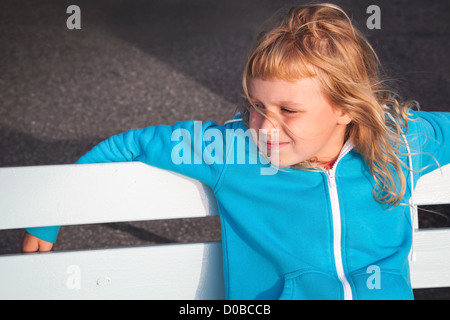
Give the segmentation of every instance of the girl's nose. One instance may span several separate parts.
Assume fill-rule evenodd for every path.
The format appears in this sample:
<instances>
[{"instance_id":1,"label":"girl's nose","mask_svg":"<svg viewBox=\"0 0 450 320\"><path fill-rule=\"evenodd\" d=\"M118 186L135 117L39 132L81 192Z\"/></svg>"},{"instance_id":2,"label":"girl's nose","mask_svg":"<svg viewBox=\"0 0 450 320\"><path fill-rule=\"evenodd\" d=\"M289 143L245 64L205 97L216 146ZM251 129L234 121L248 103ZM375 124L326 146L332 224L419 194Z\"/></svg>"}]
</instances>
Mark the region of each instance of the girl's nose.
<instances>
[{"instance_id":1,"label":"girl's nose","mask_svg":"<svg viewBox=\"0 0 450 320\"><path fill-rule=\"evenodd\" d=\"M262 141L269 141L274 142L279 140L279 133L278 122L272 117L270 117L266 115L266 117L262 117L259 133L260 139L262 139Z\"/></svg>"},{"instance_id":2,"label":"girl's nose","mask_svg":"<svg viewBox=\"0 0 450 320\"><path fill-rule=\"evenodd\" d=\"M269 115L267 113L265 117L262 117L261 122L260 129L266 130L269 132L272 130L278 129L277 121L274 118L276 117Z\"/></svg>"}]
</instances>

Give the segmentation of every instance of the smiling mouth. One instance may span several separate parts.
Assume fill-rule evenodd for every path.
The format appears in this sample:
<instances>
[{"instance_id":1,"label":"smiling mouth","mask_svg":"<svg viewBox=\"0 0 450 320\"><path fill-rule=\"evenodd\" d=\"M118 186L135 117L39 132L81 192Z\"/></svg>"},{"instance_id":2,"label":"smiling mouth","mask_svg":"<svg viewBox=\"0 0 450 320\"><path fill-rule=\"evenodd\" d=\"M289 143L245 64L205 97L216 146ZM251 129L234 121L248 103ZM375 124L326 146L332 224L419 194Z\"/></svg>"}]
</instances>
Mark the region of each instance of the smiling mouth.
<instances>
[{"instance_id":1,"label":"smiling mouth","mask_svg":"<svg viewBox=\"0 0 450 320\"><path fill-rule=\"evenodd\" d=\"M269 142L265 142L264 145L266 146L267 150L279 150L283 148L289 144L289 142L277 142L273 143Z\"/></svg>"}]
</instances>

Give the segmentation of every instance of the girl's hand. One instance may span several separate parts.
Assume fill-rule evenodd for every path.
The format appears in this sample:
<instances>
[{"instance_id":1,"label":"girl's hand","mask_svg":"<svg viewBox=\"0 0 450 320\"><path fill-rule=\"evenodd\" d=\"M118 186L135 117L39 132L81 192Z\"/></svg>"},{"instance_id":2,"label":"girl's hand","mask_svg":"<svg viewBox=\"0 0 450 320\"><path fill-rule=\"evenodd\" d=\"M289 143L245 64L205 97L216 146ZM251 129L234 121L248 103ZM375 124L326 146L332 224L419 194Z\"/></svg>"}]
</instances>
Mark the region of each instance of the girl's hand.
<instances>
[{"instance_id":1,"label":"girl's hand","mask_svg":"<svg viewBox=\"0 0 450 320\"><path fill-rule=\"evenodd\" d=\"M22 252L44 252L49 251L53 248L53 243L40 239L26 232L23 239L22 244Z\"/></svg>"}]
</instances>

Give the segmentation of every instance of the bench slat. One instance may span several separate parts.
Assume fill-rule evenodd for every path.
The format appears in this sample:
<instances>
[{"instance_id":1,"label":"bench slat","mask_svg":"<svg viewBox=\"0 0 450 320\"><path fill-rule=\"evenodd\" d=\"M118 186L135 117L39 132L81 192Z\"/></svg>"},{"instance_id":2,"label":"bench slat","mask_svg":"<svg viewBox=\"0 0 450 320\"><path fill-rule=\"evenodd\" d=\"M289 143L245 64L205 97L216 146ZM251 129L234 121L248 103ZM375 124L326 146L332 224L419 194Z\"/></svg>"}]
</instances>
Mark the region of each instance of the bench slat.
<instances>
[{"instance_id":1,"label":"bench slat","mask_svg":"<svg viewBox=\"0 0 450 320\"><path fill-rule=\"evenodd\" d=\"M149 166L139 162L128 162L126 163L116 163L60 165L6 168L0 168L0 202L1 206L0 229L10 229L31 227L133 221L159 219L186 218L210 216L218 214L217 204L211 189L200 182L175 173Z\"/></svg>"},{"instance_id":2,"label":"bench slat","mask_svg":"<svg viewBox=\"0 0 450 320\"><path fill-rule=\"evenodd\" d=\"M192 244L176 244L142 247L34 254L7 255L0 258L0 282L5 290L0 290L0 299L224 299L221 246L219 242ZM411 263L411 279L413 288L445 287L450 285L450 230L427 230L417 232L415 236L415 246L417 261Z\"/></svg>"},{"instance_id":3,"label":"bench slat","mask_svg":"<svg viewBox=\"0 0 450 320\"><path fill-rule=\"evenodd\" d=\"M416 254L416 261L410 263L411 277L411 281L413 288L450 287L450 229L425 229L414 232L414 247Z\"/></svg>"},{"instance_id":4,"label":"bench slat","mask_svg":"<svg viewBox=\"0 0 450 320\"><path fill-rule=\"evenodd\" d=\"M416 205L427 205L446 204L450 203L450 165L446 165L425 175L421 177L417 183L415 190L415 196L414 201Z\"/></svg>"},{"instance_id":5,"label":"bench slat","mask_svg":"<svg viewBox=\"0 0 450 320\"><path fill-rule=\"evenodd\" d=\"M209 243L160 245L156 246L65 252L55 252L36 254L7 255L0 258L0 299L189 299L225 299L222 269L222 256L220 242Z\"/></svg>"}]
</instances>

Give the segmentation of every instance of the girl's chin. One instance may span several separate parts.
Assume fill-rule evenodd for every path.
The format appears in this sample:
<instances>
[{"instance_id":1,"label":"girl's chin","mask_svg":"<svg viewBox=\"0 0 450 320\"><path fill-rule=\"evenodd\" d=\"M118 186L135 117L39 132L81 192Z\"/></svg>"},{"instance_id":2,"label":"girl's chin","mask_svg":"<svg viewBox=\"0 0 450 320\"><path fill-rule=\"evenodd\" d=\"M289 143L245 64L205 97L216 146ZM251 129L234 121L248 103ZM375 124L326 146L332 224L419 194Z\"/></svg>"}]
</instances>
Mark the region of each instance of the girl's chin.
<instances>
[{"instance_id":1,"label":"girl's chin","mask_svg":"<svg viewBox=\"0 0 450 320\"><path fill-rule=\"evenodd\" d=\"M271 163L281 168L287 168L291 167L296 166L300 163L306 160L302 160L292 159L281 157L278 158L276 155L273 155L269 158L271 159Z\"/></svg>"}]
</instances>

